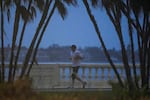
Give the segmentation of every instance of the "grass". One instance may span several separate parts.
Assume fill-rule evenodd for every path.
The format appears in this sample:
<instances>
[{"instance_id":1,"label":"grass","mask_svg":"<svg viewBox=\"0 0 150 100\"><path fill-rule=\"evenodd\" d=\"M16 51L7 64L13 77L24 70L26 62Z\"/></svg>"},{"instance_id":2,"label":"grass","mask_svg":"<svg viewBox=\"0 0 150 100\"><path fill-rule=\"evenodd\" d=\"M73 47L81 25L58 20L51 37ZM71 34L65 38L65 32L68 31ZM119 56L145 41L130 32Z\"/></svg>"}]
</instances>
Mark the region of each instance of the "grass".
<instances>
[{"instance_id":1,"label":"grass","mask_svg":"<svg viewBox=\"0 0 150 100\"><path fill-rule=\"evenodd\" d=\"M116 85L111 85L113 86L112 91L77 91L61 91L41 92L33 91L33 89L31 87L31 81L27 79L23 79L21 80L16 80L15 82L11 83L4 83L0 84L0 100L150 100L150 96L149 94L143 95L144 92L140 91L138 91L134 93L124 89L122 89Z\"/></svg>"},{"instance_id":2,"label":"grass","mask_svg":"<svg viewBox=\"0 0 150 100\"><path fill-rule=\"evenodd\" d=\"M113 93L106 91L107 92L102 91L104 92L100 91L82 91L76 92L78 91L74 92L76 91L69 92L71 91L67 92L43 92L39 94L42 95L43 99L46 100L112 100L113 95L111 94Z\"/></svg>"},{"instance_id":3,"label":"grass","mask_svg":"<svg viewBox=\"0 0 150 100\"><path fill-rule=\"evenodd\" d=\"M118 93L119 94L114 93L114 91L69 91L65 92L67 91L63 92L62 91L60 92L42 92L38 94L42 97L42 100L150 100L150 97L148 96L142 96L137 98L133 98L126 96L123 95L123 96Z\"/></svg>"}]
</instances>

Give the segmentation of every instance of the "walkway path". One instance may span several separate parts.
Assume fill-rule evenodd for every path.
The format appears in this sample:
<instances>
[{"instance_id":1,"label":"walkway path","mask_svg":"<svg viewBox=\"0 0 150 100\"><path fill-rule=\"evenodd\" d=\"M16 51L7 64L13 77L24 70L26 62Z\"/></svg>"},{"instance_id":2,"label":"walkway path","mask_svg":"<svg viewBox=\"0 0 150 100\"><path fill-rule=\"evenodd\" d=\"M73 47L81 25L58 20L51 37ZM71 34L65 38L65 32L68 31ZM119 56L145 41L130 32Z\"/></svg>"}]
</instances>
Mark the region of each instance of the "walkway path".
<instances>
[{"instance_id":1,"label":"walkway path","mask_svg":"<svg viewBox=\"0 0 150 100\"><path fill-rule=\"evenodd\" d=\"M34 91L47 92L67 92L72 91L70 92L83 91L110 91L113 89L109 88L52 88L50 89L37 89Z\"/></svg>"}]
</instances>

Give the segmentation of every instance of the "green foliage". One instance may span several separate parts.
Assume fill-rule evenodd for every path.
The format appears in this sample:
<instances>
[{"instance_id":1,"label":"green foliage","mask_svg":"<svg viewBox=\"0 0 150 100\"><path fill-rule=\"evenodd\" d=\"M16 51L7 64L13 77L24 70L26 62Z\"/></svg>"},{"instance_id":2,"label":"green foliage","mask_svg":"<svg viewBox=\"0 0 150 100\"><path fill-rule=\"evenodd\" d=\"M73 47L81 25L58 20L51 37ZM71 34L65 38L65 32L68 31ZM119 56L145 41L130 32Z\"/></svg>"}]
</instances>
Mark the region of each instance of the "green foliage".
<instances>
[{"instance_id":1,"label":"green foliage","mask_svg":"<svg viewBox=\"0 0 150 100\"><path fill-rule=\"evenodd\" d=\"M114 99L115 100L149 100L150 99L149 94L149 92L148 91L144 91L146 90L142 88L141 89L133 88L131 91L128 87L127 82L125 82L125 86L123 89L117 81L117 83L113 82L110 81L109 83L112 87L112 93L114 96L113 95Z\"/></svg>"},{"instance_id":2,"label":"green foliage","mask_svg":"<svg viewBox=\"0 0 150 100\"><path fill-rule=\"evenodd\" d=\"M46 100L150 100L149 96L139 96L136 98L132 98L127 95L128 94L124 95L124 94L120 92L128 92L124 90L125 91L120 91L118 90L118 93L116 89L114 92L114 90L112 91L81 91L83 92L79 91L73 92L74 91L62 92L42 92L41 94L44 98ZM117 88L118 85L116 84L117 89L120 89L121 90L118 86ZM123 95L125 96L120 96Z\"/></svg>"},{"instance_id":3,"label":"green foliage","mask_svg":"<svg viewBox=\"0 0 150 100\"><path fill-rule=\"evenodd\" d=\"M45 100L112 100L111 97L112 99L111 91L70 91L66 92L66 91L64 92L42 92L41 95L45 97Z\"/></svg>"},{"instance_id":4,"label":"green foliage","mask_svg":"<svg viewBox=\"0 0 150 100\"><path fill-rule=\"evenodd\" d=\"M43 100L43 98L35 92L32 90L31 85L31 81L28 79L23 79L21 80L17 80L13 83L6 83L0 84L0 98L1 98L0 100Z\"/></svg>"}]
</instances>

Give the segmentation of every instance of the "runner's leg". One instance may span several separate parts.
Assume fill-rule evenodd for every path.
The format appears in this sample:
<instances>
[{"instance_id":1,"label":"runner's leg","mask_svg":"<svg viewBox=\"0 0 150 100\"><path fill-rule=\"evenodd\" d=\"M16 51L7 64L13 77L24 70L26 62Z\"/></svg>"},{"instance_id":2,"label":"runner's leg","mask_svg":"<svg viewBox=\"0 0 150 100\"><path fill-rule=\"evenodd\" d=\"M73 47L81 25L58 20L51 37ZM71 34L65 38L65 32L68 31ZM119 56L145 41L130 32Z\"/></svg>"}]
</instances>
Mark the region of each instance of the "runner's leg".
<instances>
[{"instance_id":1,"label":"runner's leg","mask_svg":"<svg viewBox=\"0 0 150 100\"><path fill-rule=\"evenodd\" d=\"M72 78L72 87L74 87L74 84L76 76L76 71L75 67L71 67L73 68L73 72L71 76Z\"/></svg>"},{"instance_id":2,"label":"runner's leg","mask_svg":"<svg viewBox=\"0 0 150 100\"><path fill-rule=\"evenodd\" d=\"M85 86L87 83L87 82L81 79L78 75L79 74L77 74L80 66L77 66L75 71L76 73L76 77L75 78L82 83L83 86L81 87L85 88Z\"/></svg>"}]
</instances>

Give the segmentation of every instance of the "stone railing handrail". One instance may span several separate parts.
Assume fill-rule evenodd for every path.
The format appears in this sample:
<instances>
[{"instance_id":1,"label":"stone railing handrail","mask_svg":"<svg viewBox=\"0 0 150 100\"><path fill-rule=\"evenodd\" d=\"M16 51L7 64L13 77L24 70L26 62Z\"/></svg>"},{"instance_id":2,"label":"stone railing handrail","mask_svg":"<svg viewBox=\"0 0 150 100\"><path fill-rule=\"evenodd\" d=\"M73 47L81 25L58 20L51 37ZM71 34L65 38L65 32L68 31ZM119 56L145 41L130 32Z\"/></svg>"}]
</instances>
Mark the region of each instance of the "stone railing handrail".
<instances>
[{"instance_id":1,"label":"stone railing handrail","mask_svg":"<svg viewBox=\"0 0 150 100\"><path fill-rule=\"evenodd\" d=\"M72 70L71 63L55 63L51 64L44 64L34 65L33 67L30 75L33 80L33 84L34 88L66 88L70 86L71 84L71 76ZM111 87L108 82L109 81L117 81L116 77L112 68L110 65L111 64L99 63L83 63L80 68L79 71L79 75L80 77L85 79L86 80L88 84L87 84L86 88L111 88ZM115 64L116 67L119 72L122 79L125 79L126 76L125 75L124 68L122 64ZM81 87L81 83L77 81L76 80L75 86L76 88L80 88Z\"/></svg>"},{"instance_id":2,"label":"stone railing handrail","mask_svg":"<svg viewBox=\"0 0 150 100\"><path fill-rule=\"evenodd\" d=\"M39 63L38 65L34 64L32 69L30 73L30 76L32 80L33 84L33 88L40 89L40 88L44 89L53 88L66 88L70 86L71 84L71 76L72 70L71 63ZM87 84L86 88L111 88L109 81L117 81L117 79L113 70L109 63L82 63L78 73L81 78L86 80L87 82ZM125 78L126 78L124 69L123 64L118 64L120 63L116 64L115 65L122 79L125 80ZM75 81L75 88L81 88L82 86L81 82ZM20 72L20 68L18 68L18 73ZM18 65L21 66L21 64ZM138 66L137 70L139 68Z\"/></svg>"}]
</instances>

